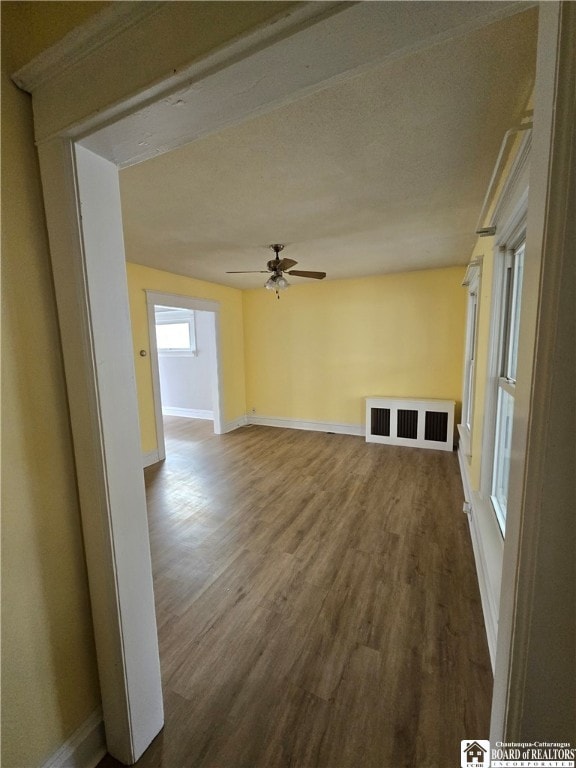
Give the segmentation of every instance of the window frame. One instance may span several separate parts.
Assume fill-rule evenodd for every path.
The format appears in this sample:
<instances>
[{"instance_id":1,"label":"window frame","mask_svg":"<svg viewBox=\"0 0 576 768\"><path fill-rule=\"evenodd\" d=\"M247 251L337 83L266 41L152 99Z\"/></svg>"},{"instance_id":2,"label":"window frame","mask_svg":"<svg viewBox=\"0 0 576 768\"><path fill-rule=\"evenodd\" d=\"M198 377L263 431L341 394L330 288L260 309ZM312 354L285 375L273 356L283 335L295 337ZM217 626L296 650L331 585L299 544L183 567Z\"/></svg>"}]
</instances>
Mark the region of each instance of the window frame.
<instances>
[{"instance_id":1,"label":"window frame","mask_svg":"<svg viewBox=\"0 0 576 768\"><path fill-rule=\"evenodd\" d=\"M160 325L188 324L189 330L190 347L187 349L170 349L162 348L158 345L157 334L156 335L156 348L158 356L175 357L195 357L198 355L196 331L195 313L194 310L185 310L174 308L173 311L167 311L155 312L154 321L154 330Z\"/></svg>"},{"instance_id":2,"label":"window frame","mask_svg":"<svg viewBox=\"0 0 576 768\"><path fill-rule=\"evenodd\" d=\"M495 421L492 442L493 449L490 488L490 501L498 522L501 533L505 536L507 509L509 471L513 424L513 416L516 398L516 375L517 353L519 338L519 319L522 306L521 300L525 246L525 232L513 247L501 249L498 267L501 271L501 292L499 298L499 310L495 320L499 325L498 358L498 367L495 379L496 391L494 395L495 409ZM500 492L505 482L505 495ZM511 366L512 355L515 364ZM521 270L517 267L521 263Z\"/></svg>"},{"instance_id":3,"label":"window frame","mask_svg":"<svg viewBox=\"0 0 576 768\"><path fill-rule=\"evenodd\" d=\"M506 273L510 260L510 254L516 251L526 242L527 189L519 201L514 214L510 217L497 238L494 247L494 260L489 348L488 373L486 392L481 477L481 495L488 501L495 518L501 536L505 538L506 520L506 513L494 498L494 480L498 433L499 399L501 390L515 398L515 382L509 382L502 376L504 361L504 348L509 349L505 335L506 308L507 290ZM520 285L520 312L521 308L522 285Z\"/></svg>"}]
</instances>

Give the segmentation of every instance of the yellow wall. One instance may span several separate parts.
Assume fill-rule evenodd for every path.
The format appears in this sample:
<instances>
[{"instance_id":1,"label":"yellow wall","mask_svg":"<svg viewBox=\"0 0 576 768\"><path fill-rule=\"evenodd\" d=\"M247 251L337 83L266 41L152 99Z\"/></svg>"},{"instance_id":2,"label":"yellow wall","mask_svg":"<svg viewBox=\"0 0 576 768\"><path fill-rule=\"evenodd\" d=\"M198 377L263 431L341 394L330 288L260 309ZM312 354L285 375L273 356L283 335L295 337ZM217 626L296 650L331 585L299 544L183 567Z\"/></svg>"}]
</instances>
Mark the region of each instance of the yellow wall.
<instances>
[{"instance_id":1,"label":"yellow wall","mask_svg":"<svg viewBox=\"0 0 576 768\"><path fill-rule=\"evenodd\" d=\"M111 4L110 2L102 2L98 0L80 1L60 0L47 0L43 2L17 1L15 2L1 2L2 11L12 18L17 14L19 26L18 46L11 52L11 70L15 71L46 49L56 43L75 27L85 22L91 17Z\"/></svg>"},{"instance_id":2,"label":"yellow wall","mask_svg":"<svg viewBox=\"0 0 576 768\"><path fill-rule=\"evenodd\" d=\"M25 58L31 16L41 3L3 3L2 8L2 510L2 764L6 768L30 768L42 764L100 704L68 413L38 167L33 140L31 99L12 84L7 77Z\"/></svg>"},{"instance_id":3,"label":"yellow wall","mask_svg":"<svg viewBox=\"0 0 576 768\"><path fill-rule=\"evenodd\" d=\"M242 291L134 264L127 263L127 272L134 344L134 357L138 392L142 449L143 453L151 452L157 448L155 425L150 356L142 357L138 354L141 349L149 350L148 326L145 289L220 302L220 325L221 367L224 419L226 423L246 414L242 301Z\"/></svg>"},{"instance_id":4,"label":"yellow wall","mask_svg":"<svg viewBox=\"0 0 576 768\"><path fill-rule=\"evenodd\" d=\"M333 422L358 425L364 423L364 397L375 395L461 399L464 333L465 293L461 287L464 269L457 267L365 278L292 286L278 301L272 292L259 289L244 292L244 316L248 410L262 416Z\"/></svg>"}]
</instances>

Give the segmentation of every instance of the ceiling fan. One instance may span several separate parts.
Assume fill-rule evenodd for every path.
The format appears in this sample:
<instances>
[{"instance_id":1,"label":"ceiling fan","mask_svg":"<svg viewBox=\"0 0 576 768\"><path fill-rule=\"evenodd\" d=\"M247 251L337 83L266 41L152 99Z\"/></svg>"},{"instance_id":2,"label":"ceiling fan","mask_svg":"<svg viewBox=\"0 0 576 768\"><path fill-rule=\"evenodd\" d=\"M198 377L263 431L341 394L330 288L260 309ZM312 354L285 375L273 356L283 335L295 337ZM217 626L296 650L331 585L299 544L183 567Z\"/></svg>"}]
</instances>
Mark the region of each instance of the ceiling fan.
<instances>
[{"instance_id":1,"label":"ceiling fan","mask_svg":"<svg viewBox=\"0 0 576 768\"><path fill-rule=\"evenodd\" d=\"M279 254L284 248L284 244L273 244L269 246L275 253L275 257L267 262L267 270L232 271L228 271L227 274L272 273L266 282L265 287L276 292L277 298L279 298L279 291L288 288L290 285L284 276L284 271L287 275L317 279L323 279L327 276L325 272L294 270L290 268L294 266L299 262L288 258L284 258L280 259Z\"/></svg>"}]
</instances>

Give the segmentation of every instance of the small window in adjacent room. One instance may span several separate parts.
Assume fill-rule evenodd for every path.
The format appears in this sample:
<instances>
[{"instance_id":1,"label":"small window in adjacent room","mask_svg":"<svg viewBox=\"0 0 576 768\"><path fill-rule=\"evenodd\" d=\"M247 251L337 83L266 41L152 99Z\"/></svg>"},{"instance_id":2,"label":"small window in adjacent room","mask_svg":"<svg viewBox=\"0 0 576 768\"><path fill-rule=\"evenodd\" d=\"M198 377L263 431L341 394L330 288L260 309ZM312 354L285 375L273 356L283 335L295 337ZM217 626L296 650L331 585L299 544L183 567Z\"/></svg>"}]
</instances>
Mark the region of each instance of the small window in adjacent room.
<instances>
[{"instance_id":1,"label":"small window in adjacent room","mask_svg":"<svg viewBox=\"0 0 576 768\"><path fill-rule=\"evenodd\" d=\"M499 329L498 367L496 381L496 405L493 462L491 488L491 499L502 533L505 533L506 521L513 421L515 399L522 284L525 247L523 243L516 248L505 253L503 264L502 297L498 319Z\"/></svg>"},{"instance_id":2,"label":"small window in adjacent room","mask_svg":"<svg viewBox=\"0 0 576 768\"><path fill-rule=\"evenodd\" d=\"M192 351L191 341L190 324L188 320L184 322L173 322L164 324L156 325L156 330L157 346L159 351Z\"/></svg>"}]
</instances>

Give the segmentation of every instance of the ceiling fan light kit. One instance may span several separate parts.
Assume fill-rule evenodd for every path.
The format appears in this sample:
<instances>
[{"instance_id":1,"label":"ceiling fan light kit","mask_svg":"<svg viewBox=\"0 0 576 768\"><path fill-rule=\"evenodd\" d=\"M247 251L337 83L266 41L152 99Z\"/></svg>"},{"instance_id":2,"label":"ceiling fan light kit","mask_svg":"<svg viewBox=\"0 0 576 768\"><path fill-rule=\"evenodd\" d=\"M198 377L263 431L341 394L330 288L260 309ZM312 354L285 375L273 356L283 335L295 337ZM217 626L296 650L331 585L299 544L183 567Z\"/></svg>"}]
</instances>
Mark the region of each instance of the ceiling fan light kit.
<instances>
[{"instance_id":1,"label":"ceiling fan light kit","mask_svg":"<svg viewBox=\"0 0 576 768\"><path fill-rule=\"evenodd\" d=\"M274 275L268 279L265 284L265 288L272 290L283 290L291 286L286 279L282 275L278 276Z\"/></svg>"},{"instance_id":2,"label":"ceiling fan light kit","mask_svg":"<svg viewBox=\"0 0 576 768\"><path fill-rule=\"evenodd\" d=\"M298 263L292 259L285 258L280 259L279 254L284 248L284 244L273 244L269 246L275 253L275 258L267 261L267 270L229 271L227 274L263 273L270 272L272 273L266 282L264 287L269 290L274 290L278 299L280 298L279 291L287 289L290 285L283 273L290 275L315 279L323 279L327 276L325 272L318 272L295 270L290 269Z\"/></svg>"}]
</instances>

